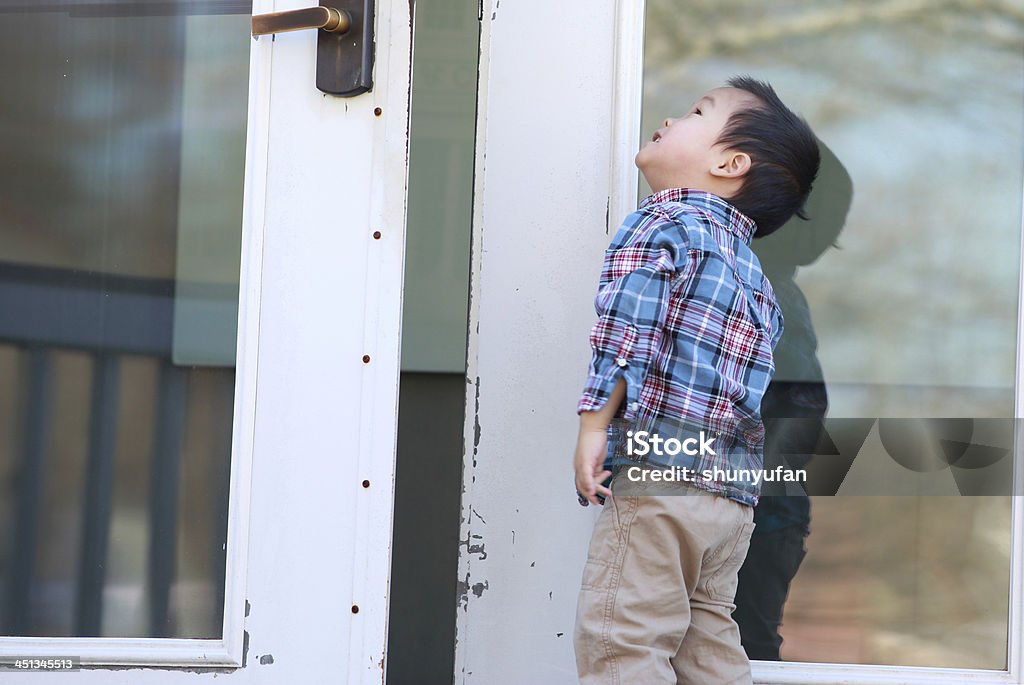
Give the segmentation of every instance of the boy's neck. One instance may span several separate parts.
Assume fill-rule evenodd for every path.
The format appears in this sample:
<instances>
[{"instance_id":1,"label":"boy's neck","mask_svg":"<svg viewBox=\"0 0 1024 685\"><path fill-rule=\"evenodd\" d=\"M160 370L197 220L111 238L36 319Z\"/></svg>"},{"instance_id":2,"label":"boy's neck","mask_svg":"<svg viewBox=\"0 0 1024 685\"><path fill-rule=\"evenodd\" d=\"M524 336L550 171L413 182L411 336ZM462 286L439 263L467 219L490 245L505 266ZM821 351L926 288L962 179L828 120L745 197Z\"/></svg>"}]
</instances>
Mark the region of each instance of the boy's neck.
<instances>
[{"instance_id":1,"label":"boy's neck","mask_svg":"<svg viewBox=\"0 0 1024 685\"><path fill-rule=\"evenodd\" d=\"M727 201L731 197L738 193L742 186L742 181L735 179L725 181L710 174L703 180L687 180L682 178L674 179L663 179L651 184L651 180L644 177L654 193L673 188L680 188L708 193L719 197Z\"/></svg>"},{"instance_id":2,"label":"boy's neck","mask_svg":"<svg viewBox=\"0 0 1024 685\"><path fill-rule=\"evenodd\" d=\"M677 190L683 191L687 193L704 193L718 197L724 200L724 198L720 194L708 189L700 188L692 186L669 186L659 189L652 189L652 195L658 194L666 191Z\"/></svg>"}]
</instances>

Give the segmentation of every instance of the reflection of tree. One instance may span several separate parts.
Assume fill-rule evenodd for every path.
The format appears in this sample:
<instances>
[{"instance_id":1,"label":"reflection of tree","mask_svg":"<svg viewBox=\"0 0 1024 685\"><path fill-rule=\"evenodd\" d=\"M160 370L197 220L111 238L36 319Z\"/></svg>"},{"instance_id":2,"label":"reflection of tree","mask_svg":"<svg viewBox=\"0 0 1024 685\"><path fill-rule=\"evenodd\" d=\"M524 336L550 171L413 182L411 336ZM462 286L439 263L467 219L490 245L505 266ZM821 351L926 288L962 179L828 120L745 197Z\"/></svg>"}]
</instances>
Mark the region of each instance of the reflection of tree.
<instances>
[{"instance_id":1,"label":"reflection of tree","mask_svg":"<svg viewBox=\"0 0 1024 685\"><path fill-rule=\"evenodd\" d=\"M738 53L766 45L776 44L791 38L816 37L843 29L874 25L889 25L899 22L932 22L938 18L947 30L969 28L964 19L974 18L983 24L983 37L989 44L1016 50L1021 49L1020 32L1024 25L1024 6L1000 0L957 0L953 2L937 2L933 0L892 0L868 3L845 3L810 7L802 2L790 7L785 3L772 3L769 11L755 21L748 20L763 7L761 3L737 2L692 2L681 12L678 0L651 0L648 4L648 30L647 58L657 63L669 58L691 60ZM955 23L949 20L951 14L957 14Z\"/></svg>"},{"instance_id":2,"label":"reflection of tree","mask_svg":"<svg viewBox=\"0 0 1024 685\"><path fill-rule=\"evenodd\" d=\"M881 99L886 106L903 103L926 107L945 117L952 109L964 125L1001 131L1013 143L1017 140L1018 119L997 121L977 106L980 102L997 111L1012 111L1018 108L1019 91L1006 75L1019 73L1021 48L1024 44L1024 5L1006 0L958 0L954 1L890 0L870 3L842 2L799 3L786 0L762 4L739 0L712 4L698 0L686 3L683 13L677 0L652 0L648 3L645 45L645 109L649 104L659 111L675 111L690 104L691 91L711 85L694 78L703 67L740 61L739 70L761 73L764 67L786 68L811 86L817 96L813 111L803 110L817 128L856 116L877 116Z\"/></svg>"},{"instance_id":3,"label":"reflection of tree","mask_svg":"<svg viewBox=\"0 0 1024 685\"><path fill-rule=\"evenodd\" d=\"M863 192L851 215L857 230L842 254L832 253L824 269L802 274L816 319L829 342L822 359L834 379L971 387L970 393L927 393L929 406L952 412L951 402L984 415L1001 415L1012 408L1012 395L1004 391L1013 377L1019 233L1022 76L1024 68L1024 4L1007 0L880 0L876 2L723 0L719 2L648 0L642 131L645 139L665 116L685 109L703 91L740 72L771 80L783 98L808 120L818 135L834 144ZM879 412L880 397L859 399L866 413ZM891 306L873 310L868 303L884 298ZM850 321L862 323L859 335L847 334ZM974 366L949 362L970 357L980 360ZM871 264L873 278L864 283L864 264ZM1006 163L994 167L989 160L1008 156ZM986 268L963 268L968 263L986 264ZM960 239L970 225L971 241ZM886 346L867 344L884 338Z\"/></svg>"}]
</instances>

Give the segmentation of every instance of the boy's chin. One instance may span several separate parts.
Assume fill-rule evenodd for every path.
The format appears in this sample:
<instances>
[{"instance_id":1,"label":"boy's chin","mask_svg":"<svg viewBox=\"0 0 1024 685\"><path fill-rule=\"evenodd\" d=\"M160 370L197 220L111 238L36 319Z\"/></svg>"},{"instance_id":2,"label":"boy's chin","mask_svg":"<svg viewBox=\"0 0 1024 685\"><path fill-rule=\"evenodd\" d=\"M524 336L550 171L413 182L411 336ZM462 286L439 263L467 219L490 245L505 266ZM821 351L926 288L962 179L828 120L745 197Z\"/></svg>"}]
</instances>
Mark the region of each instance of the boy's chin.
<instances>
[{"instance_id":1,"label":"boy's chin","mask_svg":"<svg viewBox=\"0 0 1024 685\"><path fill-rule=\"evenodd\" d=\"M642 174L646 177L645 166L646 168L644 150L640 150L634 157L634 164L640 172Z\"/></svg>"},{"instance_id":2,"label":"boy's chin","mask_svg":"<svg viewBox=\"0 0 1024 685\"><path fill-rule=\"evenodd\" d=\"M646 173L643 166L638 163L636 165L639 171L641 176L648 185L649 187L651 184L651 180Z\"/></svg>"}]
</instances>

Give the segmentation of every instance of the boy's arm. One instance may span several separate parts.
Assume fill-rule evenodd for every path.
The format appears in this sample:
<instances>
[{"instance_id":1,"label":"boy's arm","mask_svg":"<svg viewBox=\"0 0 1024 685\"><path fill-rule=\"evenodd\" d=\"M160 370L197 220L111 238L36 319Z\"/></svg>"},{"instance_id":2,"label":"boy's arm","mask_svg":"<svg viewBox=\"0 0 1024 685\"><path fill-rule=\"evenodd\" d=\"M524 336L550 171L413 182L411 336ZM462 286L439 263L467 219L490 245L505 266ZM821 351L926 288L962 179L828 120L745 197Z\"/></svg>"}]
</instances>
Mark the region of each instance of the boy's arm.
<instances>
[{"instance_id":1,"label":"boy's arm","mask_svg":"<svg viewBox=\"0 0 1024 685\"><path fill-rule=\"evenodd\" d=\"M609 488L599 485L611 472L602 469L607 447L607 429L621 404L626 403L622 415L624 420L632 421L637 414L640 390L660 342L668 312L671 281L676 272L676 259L687 243L683 227L660 217L653 217L652 223L640 230L636 239L624 245L615 245L606 252L602 276L602 286L595 301L598 320L591 330L590 339L593 354L587 380L576 410L580 418L580 430L574 455L577 491L587 501L598 504L597 495L610 496Z\"/></svg>"},{"instance_id":2,"label":"boy's arm","mask_svg":"<svg viewBox=\"0 0 1024 685\"><path fill-rule=\"evenodd\" d=\"M607 402L599 409L581 412L578 437L574 458L575 479L577 492L593 504L599 504L597 494L607 497L611 496L610 489L601 484L612 472L607 470L602 470L607 448L607 429L626 392L626 381L620 378Z\"/></svg>"},{"instance_id":3,"label":"boy's arm","mask_svg":"<svg viewBox=\"0 0 1024 685\"><path fill-rule=\"evenodd\" d=\"M595 300L598 319L590 331L592 357L588 376L577 406L577 414L601 409L610 398L613 390L624 378L625 388L623 418L628 421L634 420L638 407L639 393L649 366L659 346L668 311L671 281L676 274L676 261L680 254L684 254L687 240L683 226L657 216L634 242L612 248L606 252L602 274L602 286Z\"/></svg>"}]
</instances>

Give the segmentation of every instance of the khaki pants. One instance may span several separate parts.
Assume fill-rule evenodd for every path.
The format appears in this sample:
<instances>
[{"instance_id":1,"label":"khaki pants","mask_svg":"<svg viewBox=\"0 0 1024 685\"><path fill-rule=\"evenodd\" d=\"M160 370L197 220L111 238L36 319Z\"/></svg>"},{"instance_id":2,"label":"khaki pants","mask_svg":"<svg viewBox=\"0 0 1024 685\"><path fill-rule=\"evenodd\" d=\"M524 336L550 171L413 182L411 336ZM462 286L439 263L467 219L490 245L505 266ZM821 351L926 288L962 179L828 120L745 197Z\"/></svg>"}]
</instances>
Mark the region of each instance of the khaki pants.
<instances>
[{"instance_id":1,"label":"khaki pants","mask_svg":"<svg viewBox=\"0 0 1024 685\"><path fill-rule=\"evenodd\" d=\"M631 494L616 494L604 504L595 525L580 590L574 637L578 674L582 685L651 685L673 683L700 685L751 684L750 664L741 645L738 627L732 618L738 571L745 557L753 528L753 508L683 483L673 485L675 494L657 495L641 494L652 486L626 482L624 471L612 481L612 493L620 493L626 486Z\"/></svg>"}]
</instances>

